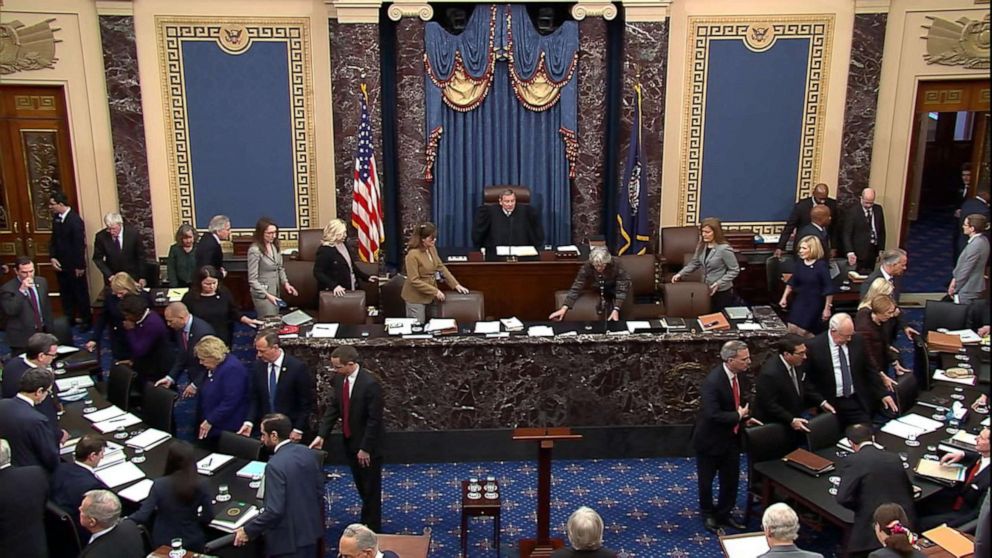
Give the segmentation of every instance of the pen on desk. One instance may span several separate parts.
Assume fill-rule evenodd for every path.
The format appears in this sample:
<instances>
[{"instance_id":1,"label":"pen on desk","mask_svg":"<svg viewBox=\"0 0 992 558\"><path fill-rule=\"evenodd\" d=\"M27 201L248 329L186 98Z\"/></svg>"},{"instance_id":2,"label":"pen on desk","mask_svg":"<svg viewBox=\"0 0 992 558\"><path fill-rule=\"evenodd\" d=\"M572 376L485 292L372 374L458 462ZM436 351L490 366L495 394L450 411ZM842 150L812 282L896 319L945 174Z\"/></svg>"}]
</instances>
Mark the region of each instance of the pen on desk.
<instances>
[{"instance_id":1,"label":"pen on desk","mask_svg":"<svg viewBox=\"0 0 992 558\"><path fill-rule=\"evenodd\" d=\"M203 465L204 468L209 468L212 463L212 456L210 459L209 457Z\"/></svg>"}]
</instances>

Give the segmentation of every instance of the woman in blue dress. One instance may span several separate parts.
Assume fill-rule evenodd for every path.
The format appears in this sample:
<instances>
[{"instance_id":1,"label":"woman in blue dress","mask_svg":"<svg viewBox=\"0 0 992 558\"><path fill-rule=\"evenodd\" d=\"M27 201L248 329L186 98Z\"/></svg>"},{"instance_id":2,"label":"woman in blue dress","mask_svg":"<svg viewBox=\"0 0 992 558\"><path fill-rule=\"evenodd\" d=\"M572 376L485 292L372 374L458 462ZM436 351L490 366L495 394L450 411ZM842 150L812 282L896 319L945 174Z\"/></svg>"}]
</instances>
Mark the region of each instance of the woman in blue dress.
<instances>
[{"instance_id":1,"label":"woman in blue dress","mask_svg":"<svg viewBox=\"0 0 992 558\"><path fill-rule=\"evenodd\" d=\"M831 316L833 286L829 271L829 266L819 239L814 236L805 236L800 241L798 255L799 259L794 267L793 273L785 288L783 295L779 303L783 309L789 308L787 322L790 330L805 336L811 336L823 330L823 325ZM795 293L790 307L789 295Z\"/></svg>"}]
</instances>

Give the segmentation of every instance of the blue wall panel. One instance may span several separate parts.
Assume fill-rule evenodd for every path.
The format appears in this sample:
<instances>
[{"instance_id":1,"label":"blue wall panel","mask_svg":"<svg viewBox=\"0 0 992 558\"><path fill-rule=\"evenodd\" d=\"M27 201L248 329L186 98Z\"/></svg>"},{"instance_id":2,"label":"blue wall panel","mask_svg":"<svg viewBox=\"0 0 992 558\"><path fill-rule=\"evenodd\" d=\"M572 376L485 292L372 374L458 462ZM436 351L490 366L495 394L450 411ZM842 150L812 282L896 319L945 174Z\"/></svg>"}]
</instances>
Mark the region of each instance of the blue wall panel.
<instances>
[{"instance_id":1,"label":"blue wall panel","mask_svg":"<svg viewBox=\"0 0 992 558\"><path fill-rule=\"evenodd\" d=\"M230 217L235 228L253 228L257 219L263 215L271 217L283 227L296 227L289 74L286 43L254 41L248 51L238 55L231 55L221 50L215 41L184 41L182 47L196 220L196 227L204 227L213 215L223 213Z\"/></svg>"},{"instance_id":2,"label":"blue wall panel","mask_svg":"<svg viewBox=\"0 0 992 558\"><path fill-rule=\"evenodd\" d=\"M785 221L795 201L808 59L809 39L779 39L768 51L757 53L748 49L741 40L714 40L709 43L708 71L706 88L700 218L716 216L724 221L747 222Z\"/></svg>"}]
</instances>

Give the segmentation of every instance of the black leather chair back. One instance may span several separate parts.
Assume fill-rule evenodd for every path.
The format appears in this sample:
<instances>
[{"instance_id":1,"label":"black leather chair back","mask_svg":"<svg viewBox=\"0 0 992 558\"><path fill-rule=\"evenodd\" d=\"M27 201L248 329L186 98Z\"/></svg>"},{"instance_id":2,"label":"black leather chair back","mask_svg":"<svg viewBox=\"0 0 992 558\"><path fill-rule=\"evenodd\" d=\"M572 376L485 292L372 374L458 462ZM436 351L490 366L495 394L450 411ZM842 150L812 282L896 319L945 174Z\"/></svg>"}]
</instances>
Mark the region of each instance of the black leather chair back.
<instances>
[{"instance_id":1,"label":"black leather chair back","mask_svg":"<svg viewBox=\"0 0 992 558\"><path fill-rule=\"evenodd\" d=\"M220 434L217 450L219 453L232 455L238 458L252 460L260 460L262 444L258 439L242 436L233 432L225 431Z\"/></svg>"},{"instance_id":2,"label":"black leather chair back","mask_svg":"<svg viewBox=\"0 0 992 558\"><path fill-rule=\"evenodd\" d=\"M45 515L45 526L50 556L78 556L82 549L82 546L73 516L52 501L47 501Z\"/></svg>"},{"instance_id":3,"label":"black leather chair back","mask_svg":"<svg viewBox=\"0 0 992 558\"><path fill-rule=\"evenodd\" d=\"M130 408L131 389L134 382L137 377L137 373L131 368L125 365L115 365L110 369L107 391L107 398L109 402L126 411Z\"/></svg>"},{"instance_id":4,"label":"black leather chair back","mask_svg":"<svg viewBox=\"0 0 992 558\"><path fill-rule=\"evenodd\" d=\"M145 423L150 427L167 432L173 432L173 416L174 404L177 397L175 392L166 388L149 385L146 388L143 399L143 410L142 417Z\"/></svg>"},{"instance_id":5,"label":"black leather chair back","mask_svg":"<svg viewBox=\"0 0 992 558\"><path fill-rule=\"evenodd\" d=\"M919 395L919 385L916 378L913 374L905 374L897 378L896 392L896 396L900 414L906 414L915 404Z\"/></svg>"},{"instance_id":6,"label":"black leather chair back","mask_svg":"<svg viewBox=\"0 0 992 558\"><path fill-rule=\"evenodd\" d=\"M968 323L968 306L956 304L948 301L931 301L926 302L924 314L924 333L942 328L953 330L958 330L966 328Z\"/></svg>"},{"instance_id":7,"label":"black leather chair back","mask_svg":"<svg viewBox=\"0 0 992 558\"><path fill-rule=\"evenodd\" d=\"M809 450L814 452L821 449L833 446L843 437L839 420L835 414L827 412L823 412L810 420L807 425L810 431L807 435Z\"/></svg>"}]
</instances>

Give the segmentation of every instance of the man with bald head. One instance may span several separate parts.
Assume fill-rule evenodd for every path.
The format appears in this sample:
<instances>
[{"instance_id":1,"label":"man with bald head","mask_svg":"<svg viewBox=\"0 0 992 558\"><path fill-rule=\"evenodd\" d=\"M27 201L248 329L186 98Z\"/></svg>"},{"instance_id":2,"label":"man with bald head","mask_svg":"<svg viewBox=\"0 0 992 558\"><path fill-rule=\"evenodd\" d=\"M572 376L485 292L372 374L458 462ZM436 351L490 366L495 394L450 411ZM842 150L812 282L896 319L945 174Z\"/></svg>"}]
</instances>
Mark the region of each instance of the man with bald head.
<instances>
[{"instance_id":1,"label":"man with bald head","mask_svg":"<svg viewBox=\"0 0 992 558\"><path fill-rule=\"evenodd\" d=\"M194 354L195 345L206 335L215 335L214 329L207 322L190 314L186 306L180 302L175 302L168 305L164 314L167 325L174 332L174 341L178 350L172 366L168 374L156 382L155 386L173 387L184 373L188 374L190 380L182 395L187 398L194 396L206 372Z\"/></svg>"},{"instance_id":2,"label":"man with bald head","mask_svg":"<svg viewBox=\"0 0 992 558\"><path fill-rule=\"evenodd\" d=\"M812 222L810 213L814 206L824 205L830 210L830 214L835 218L829 229L834 245L838 244L837 240L840 235L836 233L840 226L837 200L829 197L829 187L823 183L819 183L814 186L810 197L802 199L795 204L789 217L781 233L779 242L774 253L775 257L780 258L793 232L799 231ZM797 243L801 236L797 236Z\"/></svg>"},{"instance_id":3,"label":"man with bald head","mask_svg":"<svg viewBox=\"0 0 992 558\"><path fill-rule=\"evenodd\" d=\"M885 222L883 208L875 202L876 194L872 188L865 188L860 195L859 204L850 208L845 217L843 231L843 245L841 249L845 251L848 264L862 274L868 274L873 271L880 252L885 249Z\"/></svg>"}]
</instances>

